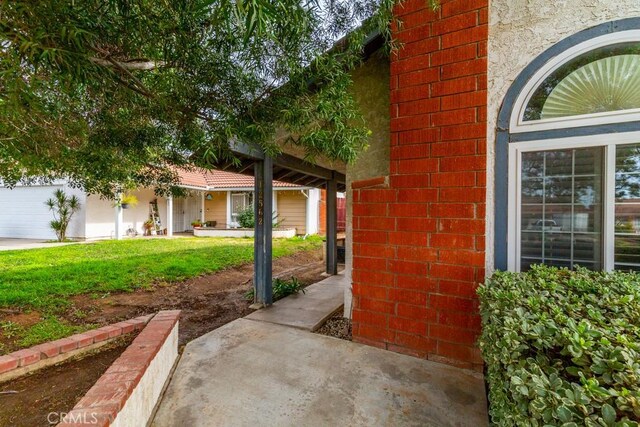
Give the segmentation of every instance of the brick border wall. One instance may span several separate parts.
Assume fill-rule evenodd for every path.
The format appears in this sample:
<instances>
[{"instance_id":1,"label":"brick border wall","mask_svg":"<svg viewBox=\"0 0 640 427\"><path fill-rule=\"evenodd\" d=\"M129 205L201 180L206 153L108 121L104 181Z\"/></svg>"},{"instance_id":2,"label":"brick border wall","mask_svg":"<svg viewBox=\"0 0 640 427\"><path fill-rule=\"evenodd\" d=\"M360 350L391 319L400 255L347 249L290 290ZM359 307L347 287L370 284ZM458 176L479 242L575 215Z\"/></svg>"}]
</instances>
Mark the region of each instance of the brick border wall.
<instances>
[{"instance_id":1,"label":"brick border wall","mask_svg":"<svg viewBox=\"0 0 640 427\"><path fill-rule=\"evenodd\" d=\"M88 425L104 427L112 425L147 425L177 359L177 327L181 310L159 311L122 354L105 372L67 415L58 426L63 427L84 426Z\"/></svg>"},{"instance_id":2,"label":"brick border wall","mask_svg":"<svg viewBox=\"0 0 640 427\"><path fill-rule=\"evenodd\" d=\"M476 343L480 327L476 287L484 279L485 251L486 144L488 0L443 0L440 9L434 12L427 8L425 0L409 0L395 10L403 24L401 29L395 28L393 33L405 46L391 57L391 144L389 185L373 187L353 185L353 334L356 341L416 356L481 370L482 362Z\"/></svg>"},{"instance_id":3,"label":"brick border wall","mask_svg":"<svg viewBox=\"0 0 640 427\"><path fill-rule=\"evenodd\" d=\"M6 355L0 356L0 383L23 375L29 372L53 365L107 343L117 337L135 331L141 330L153 316L147 315L120 322L57 340L37 345L29 348L16 351Z\"/></svg>"}]
</instances>

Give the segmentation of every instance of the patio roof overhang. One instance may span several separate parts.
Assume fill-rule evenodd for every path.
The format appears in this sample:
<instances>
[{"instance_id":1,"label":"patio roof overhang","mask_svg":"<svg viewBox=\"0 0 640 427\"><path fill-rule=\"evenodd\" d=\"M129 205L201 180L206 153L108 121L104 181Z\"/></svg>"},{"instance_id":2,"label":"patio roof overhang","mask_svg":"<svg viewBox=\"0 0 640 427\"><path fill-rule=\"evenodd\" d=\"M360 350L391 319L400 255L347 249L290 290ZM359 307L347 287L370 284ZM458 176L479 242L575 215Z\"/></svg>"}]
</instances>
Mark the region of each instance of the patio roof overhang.
<instances>
[{"instance_id":1,"label":"patio roof overhang","mask_svg":"<svg viewBox=\"0 0 640 427\"><path fill-rule=\"evenodd\" d=\"M280 143L283 152L274 157L268 156L258 147L234 140L231 144L231 150L238 160L217 163L213 165L216 169L253 176L255 181L254 211L255 219L254 268L255 306L269 306L273 303L272 286L272 228L273 180L307 187L326 188L326 272L330 275L337 275L337 192L346 192L346 165L333 163L321 158L313 163L306 161L299 149ZM365 60L384 45L384 39L379 32L374 32L367 37L362 55ZM340 49L347 39L343 38L334 48Z\"/></svg>"},{"instance_id":2,"label":"patio roof overhang","mask_svg":"<svg viewBox=\"0 0 640 427\"><path fill-rule=\"evenodd\" d=\"M326 188L327 181L336 181L337 190L342 192L346 191L346 174L339 169L343 169L343 164L332 168L311 163L290 153L284 152L271 158L273 175L271 179L298 186L314 188ZM255 176L255 164L265 160L265 155L261 150L241 142L233 142L231 150L238 160L237 162L229 161L224 161L214 165L216 169L246 175Z\"/></svg>"},{"instance_id":3,"label":"patio roof overhang","mask_svg":"<svg viewBox=\"0 0 640 427\"><path fill-rule=\"evenodd\" d=\"M282 153L274 157L269 156L257 147L236 141L232 143L231 150L239 161L235 162L222 162L213 166L217 169L254 176L254 205L255 227L254 254L254 271L255 305L261 307L273 304L272 275L273 179L283 182L306 187L326 188L326 272L331 275L337 274L337 192L346 190L346 174L336 169L342 165L337 165L335 169L311 163L290 153Z\"/></svg>"}]
</instances>

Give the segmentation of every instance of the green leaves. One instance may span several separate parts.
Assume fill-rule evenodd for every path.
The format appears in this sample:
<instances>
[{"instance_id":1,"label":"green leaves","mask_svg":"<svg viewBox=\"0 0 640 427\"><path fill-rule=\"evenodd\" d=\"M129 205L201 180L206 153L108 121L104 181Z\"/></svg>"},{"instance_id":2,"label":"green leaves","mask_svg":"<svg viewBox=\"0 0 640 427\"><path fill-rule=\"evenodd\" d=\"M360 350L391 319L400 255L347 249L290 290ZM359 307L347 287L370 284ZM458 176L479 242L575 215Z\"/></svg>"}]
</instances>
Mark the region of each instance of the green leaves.
<instances>
[{"instance_id":1,"label":"green leaves","mask_svg":"<svg viewBox=\"0 0 640 427\"><path fill-rule=\"evenodd\" d=\"M0 3L0 179L10 186L30 175L50 180L64 176L88 191L112 197L116 187L147 186L169 191L177 178L166 165L195 165L209 167L218 160L235 161L228 147L231 138L258 145L269 154L282 150L276 139L277 131L292 135L286 141L301 147L309 159L322 155L329 159L350 162L366 147L368 131L352 95L350 71L360 63L365 37L375 30L388 36L395 0L342 0L323 3L316 0L222 0L218 1L94 0L78 1L20 0ZM336 49L328 50L345 34L349 34Z\"/></svg>"},{"instance_id":2,"label":"green leaves","mask_svg":"<svg viewBox=\"0 0 640 427\"><path fill-rule=\"evenodd\" d=\"M493 422L500 426L536 425L637 426L640 419L640 317L640 276L634 273L614 273L592 272L585 269L573 271L535 265L530 272L520 274L498 272L479 288L483 325L480 346L487 365L487 380L490 386L490 411Z\"/></svg>"}]
</instances>

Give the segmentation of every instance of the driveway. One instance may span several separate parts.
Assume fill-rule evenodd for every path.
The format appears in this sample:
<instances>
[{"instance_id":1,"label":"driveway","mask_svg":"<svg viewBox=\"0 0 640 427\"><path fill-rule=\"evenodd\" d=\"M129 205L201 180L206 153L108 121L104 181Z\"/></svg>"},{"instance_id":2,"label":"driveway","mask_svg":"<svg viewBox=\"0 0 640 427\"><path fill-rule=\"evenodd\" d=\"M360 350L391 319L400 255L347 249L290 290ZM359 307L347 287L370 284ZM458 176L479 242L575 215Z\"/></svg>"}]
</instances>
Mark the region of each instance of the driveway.
<instances>
[{"instance_id":1,"label":"driveway","mask_svg":"<svg viewBox=\"0 0 640 427\"><path fill-rule=\"evenodd\" d=\"M29 249L50 247L61 246L72 244L76 242L64 243L47 243L46 241L39 239L30 239L8 238L0 238L0 251L10 250L14 250Z\"/></svg>"}]
</instances>

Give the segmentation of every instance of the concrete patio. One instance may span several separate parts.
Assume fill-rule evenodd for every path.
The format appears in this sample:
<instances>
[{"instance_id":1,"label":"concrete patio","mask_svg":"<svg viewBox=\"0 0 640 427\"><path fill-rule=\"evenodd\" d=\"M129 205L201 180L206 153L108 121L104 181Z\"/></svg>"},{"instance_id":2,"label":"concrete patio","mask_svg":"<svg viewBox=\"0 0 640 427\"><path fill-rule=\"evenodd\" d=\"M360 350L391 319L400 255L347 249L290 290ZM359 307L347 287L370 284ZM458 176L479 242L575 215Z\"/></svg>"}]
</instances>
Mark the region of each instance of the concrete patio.
<instances>
[{"instance_id":1,"label":"concrete patio","mask_svg":"<svg viewBox=\"0 0 640 427\"><path fill-rule=\"evenodd\" d=\"M197 426L317 425L488 426L484 382L479 375L448 366L309 332L317 327L317 318L329 316L341 306L329 303L342 288L345 279L335 276L315 285L305 294L287 298L271 307L230 323L187 344L152 425L158 427L181 425ZM304 310L307 305L316 309Z\"/></svg>"}]
</instances>

